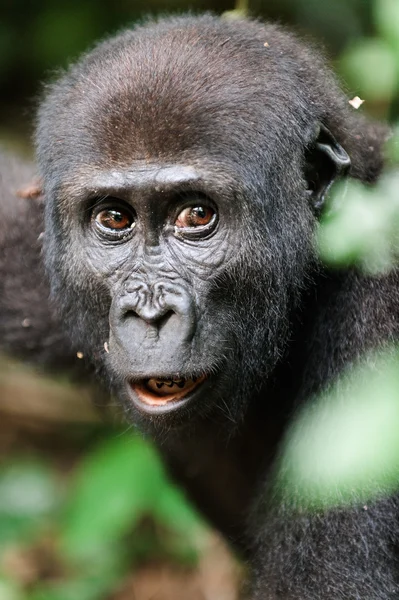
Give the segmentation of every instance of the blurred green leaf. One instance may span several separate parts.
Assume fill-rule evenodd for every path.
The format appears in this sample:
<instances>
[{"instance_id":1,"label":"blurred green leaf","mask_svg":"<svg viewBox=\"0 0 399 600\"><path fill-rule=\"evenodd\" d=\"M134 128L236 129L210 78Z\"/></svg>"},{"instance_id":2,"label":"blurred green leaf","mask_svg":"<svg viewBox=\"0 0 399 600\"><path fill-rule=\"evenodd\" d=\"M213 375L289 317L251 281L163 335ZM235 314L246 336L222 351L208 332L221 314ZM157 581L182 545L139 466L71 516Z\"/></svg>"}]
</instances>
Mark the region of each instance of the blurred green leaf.
<instances>
[{"instance_id":1,"label":"blurred green leaf","mask_svg":"<svg viewBox=\"0 0 399 600\"><path fill-rule=\"evenodd\" d=\"M53 470L42 462L28 463L15 463L5 468L0 471L0 514L15 515L36 516L48 513L54 506L57 495L56 488L56 484Z\"/></svg>"},{"instance_id":2,"label":"blurred green leaf","mask_svg":"<svg viewBox=\"0 0 399 600\"><path fill-rule=\"evenodd\" d=\"M172 533L168 540L169 553L174 552L172 553L182 562L194 564L198 558L198 551L203 541L206 530L204 523L199 515L187 501L181 489L171 485L166 487L157 504L154 508L154 516L159 522L164 524Z\"/></svg>"},{"instance_id":3,"label":"blurred green leaf","mask_svg":"<svg viewBox=\"0 0 399 600\"><path fill-rule=\"evenodd\" d=\"M203 522L198 514L187 501L182 491L174 485L165 486L163 493L154 507L154 516L158 518L160 522L166 524L177 532L185 535L189 531L191 535L200 534L204 528Z\"/></svg>"},{"instance_id":4,"label":"blurred green leaf","mask_svg":"<svg viewBox=\"0 0 399 600\"><path fill-rule=\"evenodd\" d=\"M62 536L63 547L71 557L90 556L98 549L121 536L144 514L151 511L167 484L161 464L153 448L140 437L125 436L108 440L86 457L78 468L67 513L65 517Z\"/></svg>"},{"instance_id":5,"label":"blurred green leaf","mask_svg":"<svg viewBox=\"0 0 399 600\"><path fill-rule=\"evenodd\" d=\"M394 171L383 176L377 186L371 187L352 180L345 182L341 182L335 187L330 210L323 219L317 235L317 239L320 255L325 262L338 266L356 264L362 267L364 271L371 273L386 272L397 262L399 255L399 171Z\"/></svg>"},{"instance_id":6,"label":"blurred green leaf","mask_svg":"<svg viewBox=\"0 0 399 600\"><path fill-rule=\"evenodd\" d=\"M395 352L370 357L354 370L341 377L329 392L321 395L315 402L304 409L288 434L278 482L286 495L294 497L301 505L317 508L335 506L356 501L365 502L399 489L399 355Z\"/></svg>"},{"instance_id":7,"label":"blurred green leaf","mask_svg":"<svg viewBox=\"0 0 399 600\"><path fill-rule=\"evenodd\" d=\"M363 39L346 50L343 54L340 60L340 68L341 72L355 92L360 96L367 101L378 101L391 102L398 84L398 77L397 58L394 51L384 40L378 39Z\"/></svg>"},{"instance_id":8,"label":"blurred green leaf","mask_svg":"<svg viewBox=\"0 0 399 600\"><path fill-rule=\"evenodd\" d=\"M57 584L49 584L37 589L29 595L28 600L103 600L116 582L116 578L112 579L104 579L100 571L96 577L75 579L71 577L68 581L63 581Z\"/></svg>"},{"instance_id":9,"label":"blurred green leaf","mask_svg":"<svg viewBox=\"0 0 399 600\"><path fill-rule=\"evenodd\" d=\"M243 19L248 16L249 10L249 0L235 0L235 4L233 9L226 11L222 12L222 17L231 20L238 20Z\"/></svg>"},{"instance_id":10,"label":"blurred green leaf","mask_svg":"<svg viewBox=\"0 0 399 600\"><path fill-rule=\"evenodd\" d=\"M0 577L0 600L24 600L24 596L21 589L16 583L5 578Z\"/></svg>"},{"instance_id":11,"label":"blurred green leaf","mask_svg":"<svg viewBox=\"0 0 399 600\"><path fill-rule=\"evenodd\" d=\"M373 5L372 3L374 17L374 21L378 30L382 37L389 41L392 45L399 52L399 4L398 0L374 0ZM399 61L399 53L396 57Z\"/></svg>"},{"instance_id":12,"label":"blurred green leaf","mask_svg":"<svg viewBox=\"0 0 399 600\"><path fill-rule=\"evenodd\" d=\"M17 462L0 470L0 545L4 545L8 542L26 538L42 526L44 517L48 516L59 504L60 497L54 472L50 466L43 462Z\"/></svg>"},{"instance_id":13,"label":"blurred green leaf","mask_svg":"<svg viewBox=\"0 0 399 600\"><path fill-rule=\"evenodd\" d=\"M387 157L388 161L397 167L399 164L399 123L392 127L392 135L388 141L386 145Z\"/></svg>"}]
</instances>

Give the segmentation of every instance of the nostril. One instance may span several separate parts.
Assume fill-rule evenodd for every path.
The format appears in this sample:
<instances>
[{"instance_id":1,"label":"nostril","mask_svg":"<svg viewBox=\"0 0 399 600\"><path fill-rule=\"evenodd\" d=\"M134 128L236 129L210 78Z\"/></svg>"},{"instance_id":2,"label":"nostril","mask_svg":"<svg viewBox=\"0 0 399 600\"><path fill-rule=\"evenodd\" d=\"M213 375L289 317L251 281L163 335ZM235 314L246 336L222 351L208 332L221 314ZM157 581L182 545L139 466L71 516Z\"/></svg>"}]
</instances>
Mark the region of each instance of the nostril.
<instances>
[{"instance_id":1,"label":"nostril","mask_svg":"<svg viewBox=\"0 0 399 600\"><path fill-rule=\"evenodd\" d=\"M155 324L157 325L159 330L161 330L175 314L174 311L170 310L167 312L157 320Z\"/></svg>"},{"instance_id":2,"label":"nostril","mask_svg":"<svg viewBox=\"0 0 399 600\"><path fill-rule=\"evenodd\" d=\"M129 309L124 311L121 316L121 321L124 321L134 319L141 319L140 315L134 310L133 309Z\"/></svg>"}]
</instances>

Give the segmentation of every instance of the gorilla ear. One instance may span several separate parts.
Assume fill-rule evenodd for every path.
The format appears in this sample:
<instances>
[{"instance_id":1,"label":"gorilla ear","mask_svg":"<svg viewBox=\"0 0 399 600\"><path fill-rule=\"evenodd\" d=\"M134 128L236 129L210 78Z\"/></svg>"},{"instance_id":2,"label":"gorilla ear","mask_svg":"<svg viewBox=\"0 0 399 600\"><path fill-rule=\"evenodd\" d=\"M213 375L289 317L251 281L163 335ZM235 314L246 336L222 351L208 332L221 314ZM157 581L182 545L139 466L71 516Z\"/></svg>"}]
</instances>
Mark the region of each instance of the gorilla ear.
<instances>
[{"instance_id":1,"label":"gorilla ear","mask_svg":"<svg viewBox=\"0 0 399 600\"><path fill-rule=\"evenodd\" d=\"M316 213L320 213L327 193L335 179L344 175L348 172L351 162L348 154L336 140L329 130L321 124L320 126L317 137L306 152L305 177L308 183L308 188L307 192L311 203Z\"/></svg>"}]
</instances>

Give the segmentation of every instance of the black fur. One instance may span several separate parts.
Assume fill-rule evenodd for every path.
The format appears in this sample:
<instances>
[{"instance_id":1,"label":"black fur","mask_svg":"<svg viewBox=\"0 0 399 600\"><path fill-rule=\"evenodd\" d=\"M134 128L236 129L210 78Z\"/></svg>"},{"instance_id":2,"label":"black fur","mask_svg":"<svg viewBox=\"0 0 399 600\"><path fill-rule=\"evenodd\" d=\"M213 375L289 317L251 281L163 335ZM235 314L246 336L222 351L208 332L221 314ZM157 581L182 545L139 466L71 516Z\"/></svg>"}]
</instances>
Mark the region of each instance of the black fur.
<instances>
[{"instance_id":1,"label":"black fur","mask_svg":"<svg viewBox=\"0 0 399 600\"><path fill-rule=\"evenodd\" d=\"M34 167L27 162L4 152L0 152L0 342L0 350L40 366L53 369L64 369L69 368L73 371L78 362L68 338L62 331L54 309L49 299L49 289L44 272L41 250L44 228L43 218L44 206Z\"/></svg>"},{"instance_id":2,"label":"black fur","mask_svg":"<svg viewBox=\"0 0 399 600\"><path fill-rule=\"evenodd\" d=\"M312 243L318 223L316 206L345 160L344 148L351 161L349 175L369 183L376 180L383 166L382 147L388 131L382 126L369 123L352 109L317 49L310 48L279 27L251 21L230 22L206 16L165 19L126 31L96 47L47 90L39 112L36 142L46 208L45 256L52 291L75 348L83 351L126 408L127 415L153 434L169 467L205 513L231 540L246 551L255 573L254 599L315 600L392 600L399 596L397 564L398 524L397 498L386 498L364 510L362 506L310 514L283 498L278 508L268 502L268 485L274 459L295 407L326 387L343 368L349 368L367 350L398 340L398 273L370 279L350 269L332 273L320 266ZM168 376L208 376L191 401L173 410L147 411L130 391L143 378ZM173 227L173 216L185 206L187 187L219 212L219 224L209 236L189 243ZM96 206L121 206L135 217L136 229L116 242L95 225ZM165 312L156 291L158 282L169 292ZM177 182L191 173L200 174L195 187ZM154 336L143 335L144 325L157 330Z\"/></svg>"}]
</instances>

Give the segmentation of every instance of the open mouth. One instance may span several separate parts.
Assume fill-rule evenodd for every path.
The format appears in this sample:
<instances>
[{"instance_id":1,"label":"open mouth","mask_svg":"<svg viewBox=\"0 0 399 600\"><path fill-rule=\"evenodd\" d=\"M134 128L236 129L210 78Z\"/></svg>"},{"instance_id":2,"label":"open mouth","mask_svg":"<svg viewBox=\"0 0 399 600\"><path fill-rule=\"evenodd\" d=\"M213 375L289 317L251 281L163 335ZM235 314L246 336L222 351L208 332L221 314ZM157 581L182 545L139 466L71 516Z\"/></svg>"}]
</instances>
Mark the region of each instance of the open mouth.
<instances>
[{"instance_id":1,"label":"open mouth","mask_svg":"<svg viewBox=\"0 0 399 600\"><path fill-rule=\"evenodd\" d=\"M131 387L136 394L139 400L143 403L152 406L163 406L176 401L181 400L203 383L206 377L202 377L182 378L152 378L130 383Z\"/></svg>"}]
</instances>

